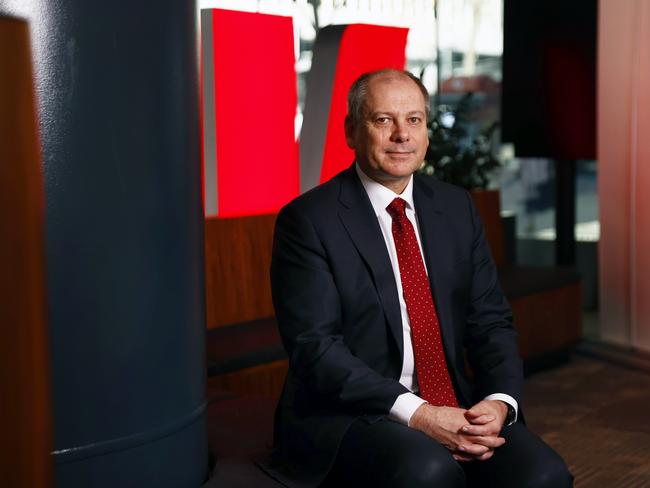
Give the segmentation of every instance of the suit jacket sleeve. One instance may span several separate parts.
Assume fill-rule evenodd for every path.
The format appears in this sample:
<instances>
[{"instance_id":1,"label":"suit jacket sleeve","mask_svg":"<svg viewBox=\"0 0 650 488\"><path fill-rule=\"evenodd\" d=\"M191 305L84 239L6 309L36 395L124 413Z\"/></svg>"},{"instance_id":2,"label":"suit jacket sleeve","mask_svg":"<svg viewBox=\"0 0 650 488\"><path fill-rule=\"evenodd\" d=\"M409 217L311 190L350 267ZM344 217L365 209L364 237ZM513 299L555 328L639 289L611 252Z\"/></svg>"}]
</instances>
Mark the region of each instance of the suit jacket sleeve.
<instances>
[{"instance_id":1,"label":"suit jacket sleeve","mask_svg":"<svg viewBox=\"0 0 650 488\"><path fill-rule=\"evenodd\" d=\"M330 264L330 259L320 236L307 214L298 206L290 204L280 212L276 224L271 271L272 295L281 336L289 356L291 373L298 382L298 388L305 389L314 401L323 403L325 408L332 408L355 414L387 414L397 396L409 391L395 379L383 376L354 355L344 338L341 302Z\"/></svg>"},{"instance_id":2,"label":"suit jacket sleeve","mask_svg":"<svg viewBox=\"0 0 650 488\"><path fill-rule=\"evenodd\" d=\"M512 315L510 307L501 289L496 268L491 256L481 223L470 195L467 195L473 229L472 256L472 266L473 272L466 315L465 345L469 361L475 376L475 383L477 388L475 401L493 393L506 393L520 402L523 381L522 366L516 340L516 332L512 325Z\"/></svg>"}]
</instances>

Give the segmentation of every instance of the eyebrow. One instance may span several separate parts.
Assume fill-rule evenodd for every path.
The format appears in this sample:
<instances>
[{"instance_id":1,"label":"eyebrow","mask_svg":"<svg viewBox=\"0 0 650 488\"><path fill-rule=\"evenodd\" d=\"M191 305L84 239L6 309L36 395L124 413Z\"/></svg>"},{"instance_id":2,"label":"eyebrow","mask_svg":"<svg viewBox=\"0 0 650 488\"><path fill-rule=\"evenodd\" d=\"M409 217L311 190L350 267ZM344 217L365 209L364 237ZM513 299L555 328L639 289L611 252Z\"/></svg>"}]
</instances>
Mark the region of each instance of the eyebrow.
<instances>
[{"instance_id":1,"label":"eyebrow","mask_svg":"<svg viewBox=\"0 0 650 488\"><path fill-rule=\"evenodd\" d=\"M378 115L392 115L394 112L387 110L386 111L382 110L377 110L367 115L370 117L374 117ZM408 113L407 111L406 116L419 115L424 116L426 112L422 110L414 110L409 112Z\"/></svg>"}]
</instances>

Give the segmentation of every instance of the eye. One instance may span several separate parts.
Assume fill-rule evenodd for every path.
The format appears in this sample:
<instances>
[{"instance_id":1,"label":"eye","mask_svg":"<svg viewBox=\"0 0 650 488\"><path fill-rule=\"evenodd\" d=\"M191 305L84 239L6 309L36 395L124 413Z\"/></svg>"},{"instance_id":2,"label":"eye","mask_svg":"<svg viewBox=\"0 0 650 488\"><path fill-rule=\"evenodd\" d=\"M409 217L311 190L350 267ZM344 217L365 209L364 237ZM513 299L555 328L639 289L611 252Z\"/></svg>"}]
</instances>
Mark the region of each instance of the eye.
<instances>
[{"instance_id":1,"label":"eye","mask_svg":"<svg viewBox=\"0 0 650 488\"><path fill-rule=\"evenodd\" d=\"M416 116L413 116L408 118L409 123L415 125L419 124L422 120L420 117Z\"/></svg>"},{"instance_id":2,"label":"eye","mask_svg":"<svg viewBox=\"0 0 650 488\"><path fill-rule=\"evenodd\" d=\"M385 125L389 123L390 121L390 117L384 116L380 116L375 119L375 123L379 125Z\"/></svg>"}]
</instances>

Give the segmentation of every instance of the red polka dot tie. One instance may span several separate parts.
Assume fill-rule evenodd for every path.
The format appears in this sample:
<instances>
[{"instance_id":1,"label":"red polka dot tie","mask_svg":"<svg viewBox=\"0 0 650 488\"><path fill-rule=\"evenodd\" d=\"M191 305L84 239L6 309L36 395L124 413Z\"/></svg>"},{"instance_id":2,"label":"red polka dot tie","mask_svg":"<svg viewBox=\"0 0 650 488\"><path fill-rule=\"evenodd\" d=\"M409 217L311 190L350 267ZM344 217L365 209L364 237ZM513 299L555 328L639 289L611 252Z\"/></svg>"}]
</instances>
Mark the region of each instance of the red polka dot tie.
<instances>
[{"instance_id":1,"label":"red polka dot tie","mask_svg":"<svg viewBox=\"0 0 650 488\"><path fill-rule=\"evenodd\" d=\"M416 371L420 390L420 396L431 404L438 406L458 406L447 366L443 349L438 319L429 283L413 226L406 216L405 210L406 202L400 198L395 198L386 209L392 218L392 231L397 253L403 293L410 321Z\"/></svg>"}]
</instances>

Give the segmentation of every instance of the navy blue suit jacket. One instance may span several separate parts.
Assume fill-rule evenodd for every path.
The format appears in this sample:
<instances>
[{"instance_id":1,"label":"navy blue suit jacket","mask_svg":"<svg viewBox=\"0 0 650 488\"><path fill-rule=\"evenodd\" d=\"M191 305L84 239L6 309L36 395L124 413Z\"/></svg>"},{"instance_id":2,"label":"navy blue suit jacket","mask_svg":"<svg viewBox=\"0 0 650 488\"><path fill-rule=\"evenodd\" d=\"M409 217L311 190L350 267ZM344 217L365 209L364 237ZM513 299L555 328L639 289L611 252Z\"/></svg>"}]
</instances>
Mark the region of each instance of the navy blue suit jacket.
<instances>
[{"instance_id":1,"label":"navy blue suit jacket","mask_svg":"<svg viewBox=\"0 0 650 488\"><path fill-rule=\"evenodd\" d=\"M369 199L352 166L324 184L295 199L280 211L276 224L271 272L273 300L281 336L290 359L290 369L276 413L273 464L267 468L275 477L292 486L314 486L322 480L333 460L345 431L356 418L373 423L386 416L399 395L408 391L399 381L403 355L403 334L397 288L386 245ZM522 371L510 309L503 295L480 221L470 196L465 190L416 173L414 177L414 201L428 274L440 322L444 348L457 396L461 404L468 407L492 392L505 393L518 400L521 396ZM465 366L465 351L474 376L471 382Z\"/></svg>"}]
</instances>

